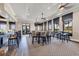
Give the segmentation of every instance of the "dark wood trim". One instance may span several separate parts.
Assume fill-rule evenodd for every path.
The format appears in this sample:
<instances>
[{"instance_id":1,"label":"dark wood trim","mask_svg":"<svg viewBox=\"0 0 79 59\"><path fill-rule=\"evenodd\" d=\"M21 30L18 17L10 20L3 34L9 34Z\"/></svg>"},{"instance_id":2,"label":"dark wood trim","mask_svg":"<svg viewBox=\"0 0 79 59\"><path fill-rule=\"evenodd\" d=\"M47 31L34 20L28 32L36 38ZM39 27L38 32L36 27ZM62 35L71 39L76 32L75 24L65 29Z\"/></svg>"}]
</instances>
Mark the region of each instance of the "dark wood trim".
<instances>
[{"instance_id":1,"label":"dark wood trim","mask_svg":"<svg viewBox=\"0 0 79 59\"><path fill-rule=\"evenodd\" d=\"M9 22L9 24L16 24L16 22Z\"/></svg>"},{"instance_id":2,"label":"dark wood trim","mask_svg":"<svg viewBox=\"0 0 79 59\"><path fill-rule=\"evenodd\" d=\"M35 26L42 25L44 23L35 22L37 23L34 23Z\"/></svg>"},{"instance_id":3,"label":"dark wood trim","mask_svg":"<svg viewBox=\"0 0 79 59\"><path fill-rule=\"evenodd\" d=\"M2 23L6 24L8 22L4 21L0 21L0 25Z\"/></svg>"},{"instance_id":4,"label":"dark wood trim","mask_svg":"<svg viewBox=\"0 0 79 59\"><path fill-rule=\"evenodd\" d=\"M0 15L1 20L2 19L6 19L6 18Z\"/></svg>"}]
</instances>

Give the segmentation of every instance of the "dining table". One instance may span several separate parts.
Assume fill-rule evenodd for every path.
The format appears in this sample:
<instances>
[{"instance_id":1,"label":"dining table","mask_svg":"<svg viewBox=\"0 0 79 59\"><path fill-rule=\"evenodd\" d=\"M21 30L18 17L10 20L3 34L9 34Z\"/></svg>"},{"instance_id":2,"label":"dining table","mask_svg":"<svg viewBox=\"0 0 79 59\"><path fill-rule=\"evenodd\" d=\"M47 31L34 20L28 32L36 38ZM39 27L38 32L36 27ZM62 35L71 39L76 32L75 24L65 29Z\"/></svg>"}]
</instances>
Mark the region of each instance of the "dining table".
<instances>
[{"instance_id":1,"label":"dining table","mask_svg":"<svg viewBox=\"0 0 79 59\"><path fill-rule=\"evenodd\" d=\"M38 44L44 44L42 45L46 44L47 40L47 37L46 32L37 32L33 39L32 40L33 43L34 39L35 38Z\"/></svg>"}]
</instances>

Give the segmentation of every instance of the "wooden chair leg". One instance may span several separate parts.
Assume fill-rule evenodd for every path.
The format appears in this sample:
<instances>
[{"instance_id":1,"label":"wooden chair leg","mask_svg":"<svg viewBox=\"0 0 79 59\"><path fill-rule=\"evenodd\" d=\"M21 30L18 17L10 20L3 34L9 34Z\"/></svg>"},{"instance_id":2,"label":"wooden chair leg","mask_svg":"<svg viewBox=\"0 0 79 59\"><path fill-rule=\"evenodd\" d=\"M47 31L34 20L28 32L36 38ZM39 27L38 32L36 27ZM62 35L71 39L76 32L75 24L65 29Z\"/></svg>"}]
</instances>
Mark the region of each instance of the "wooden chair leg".
<instances>
[{"instance_id":1,"label":"wooden chair leg","mask_svg":"<svg viewBox=\"0 0 79 59\"><path fill-rule=\"evenodd\" d=\"M45 40L45 44L47 44L47 41L45 36L44 42Z\"/></svg>"},{"instance_id":2,"label":"wooden chair leg","mask_svg":"<svg viewBox=\"0 0 79 59\"><path fill-rule=\"evenodd\" d=\"M32 37L32 44L34 44L34 37Z\"/></svg>"},{"instance_id":3,"label":"wooden chair leg","mask_svg":"<svg viewBox=\"0 0 79 59\"><path fill-rule=\"evenodd\" d=\"M68 44L68 40L67 38L67 42Z\"/></svg>"}]
</instances>

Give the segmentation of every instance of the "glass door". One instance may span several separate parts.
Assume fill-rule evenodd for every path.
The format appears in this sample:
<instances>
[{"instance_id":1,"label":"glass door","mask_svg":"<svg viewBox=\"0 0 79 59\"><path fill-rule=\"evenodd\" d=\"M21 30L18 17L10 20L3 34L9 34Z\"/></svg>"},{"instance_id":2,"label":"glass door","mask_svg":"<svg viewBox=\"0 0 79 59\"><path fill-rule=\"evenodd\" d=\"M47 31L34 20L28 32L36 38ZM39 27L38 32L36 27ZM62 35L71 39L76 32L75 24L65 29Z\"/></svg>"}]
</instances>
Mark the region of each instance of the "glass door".
<instances>
[{"instance_id":1,"label":"glass door","mask_svg":"<svg viewBox=\"0 0 79 59\"><path fill-rule=\"evenodd\" d=\"M22 34L25 35L30 33L30 25L24 24L22 26Z\"/></svg>"},{"instance_id":2,"label":"glass door","mask_svg":"<svg viewBox=\"0 0 79 59\"><path fill-rule=\"evenodd\" d=\"M22 25L22 34L25 35L26 33L26 25Z\"/></svg>"}]
</instances>

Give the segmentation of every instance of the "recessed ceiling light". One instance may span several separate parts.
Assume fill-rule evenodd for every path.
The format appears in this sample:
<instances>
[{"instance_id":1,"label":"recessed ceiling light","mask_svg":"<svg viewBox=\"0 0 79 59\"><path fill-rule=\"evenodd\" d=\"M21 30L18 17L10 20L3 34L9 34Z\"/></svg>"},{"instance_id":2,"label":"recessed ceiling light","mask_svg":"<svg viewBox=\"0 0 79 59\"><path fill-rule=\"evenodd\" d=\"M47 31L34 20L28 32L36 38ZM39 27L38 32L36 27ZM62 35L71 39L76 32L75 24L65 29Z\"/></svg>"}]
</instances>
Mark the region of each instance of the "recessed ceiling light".
<instances>
[{"instance_id":1,"label":"recessed ceiling light","mask_svg":"<svg viewBox=\"0 0 79 59\"><path fill-rule=\"evenodd\" d=\"M49 10L50 10L50 7L46 8Z\"/></svg>"}]
</instances>

